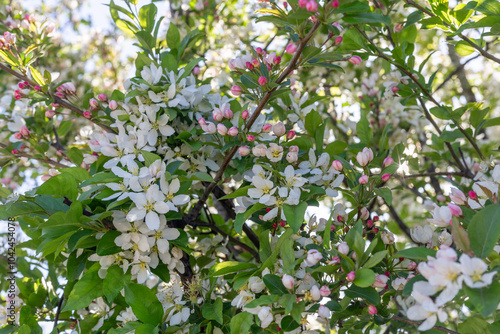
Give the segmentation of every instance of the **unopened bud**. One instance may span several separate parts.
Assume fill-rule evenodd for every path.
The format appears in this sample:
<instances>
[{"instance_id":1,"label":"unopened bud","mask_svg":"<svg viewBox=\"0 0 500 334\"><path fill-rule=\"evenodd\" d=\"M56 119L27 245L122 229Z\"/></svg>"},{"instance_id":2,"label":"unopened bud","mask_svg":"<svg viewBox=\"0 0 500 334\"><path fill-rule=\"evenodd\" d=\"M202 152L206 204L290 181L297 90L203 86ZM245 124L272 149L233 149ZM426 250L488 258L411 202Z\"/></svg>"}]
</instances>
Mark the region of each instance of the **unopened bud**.
<instances>
[{"instance_id":1,"label":"unopened bud","mask_svg":"<svg viewBox=\"0 0 500 334\"><path fill-rule=\"evenodd\" d=\"M248 146L241 146L238 150L239 154L242 156L247 156L250 152L250 147Z\"/></svg>"}]
</instances>

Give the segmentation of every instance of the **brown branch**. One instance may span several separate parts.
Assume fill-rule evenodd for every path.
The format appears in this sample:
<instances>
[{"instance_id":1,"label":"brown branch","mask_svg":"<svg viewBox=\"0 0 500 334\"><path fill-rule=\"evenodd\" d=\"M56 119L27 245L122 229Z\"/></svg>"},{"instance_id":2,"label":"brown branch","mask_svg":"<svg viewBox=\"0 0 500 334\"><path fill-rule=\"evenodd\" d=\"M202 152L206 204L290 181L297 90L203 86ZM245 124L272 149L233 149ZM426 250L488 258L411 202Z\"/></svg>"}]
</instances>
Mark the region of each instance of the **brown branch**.
<instances>
[{"instance_id":1,"label":"brown branch","mask_svg":"<svg viewBox=\"0 0 500 334\"><path fill-rule=\"evenodd\" d=\"M58 322L62 307L62 304L64 300L64 296L63 294L59 300L56 313L55 316L54 322L53 331L57 328L57 324ZM57 329L58 334L59 332L59 330Z\"/></svg>"},{"instance_id":2,"label":"brown branch","mask_svg":"<svg viewBox=\"0 0 500 334\"><path fill-rule=\"evenodd\" d=\"M68 102L57 97L52 95L50 92L46 92L45 95L50 98L54 99L55 102L64 107L71 110L79 115L83 117L83 111L77 107ZM38 85L37 84L21 73L20 73L1 63L0 64L0 70L3 70L16 77L21 80L26 81L32 86ZM94 119L91 118L90 121L100 127L107 132L116 134L115 130L105 125L100 123Z\"/></svg>"},{"instance_id":3,"label":"brown branch","mask_svg":"<svg viewBox=\"0 0 500 334\"><path fill-rule=\"evenodd\" d=\"M461 39L467 43L475 49L483 56L486 58L496 62L500 64L500 59L492 55L480 47L467 37L461 33L457 34ZM432 17L436 16L435 14L426 8L418 4L411 0L406 0L407 4L414 7ZM443 25L447 27L451 27L449 26L451 25L446 22L442 21Z\"/></svg>"},{"instance_id":4,"label":"brown branch","mask_svg":"<svg viewBox=\"0 0 500 334\"><path fill-rule=\"evenodd\" d=\"M203 206L206 202L210 194L221 180L225 170L238 150L238 146L236 144L226 155L221 166L214 179L215 182L211 183L205 190L205 191L198 201L189 212L186 218L190 221L194 220L199 214ZM302 40L288 66L281 74L275 83L281 84L284 80L295 68L301 54L306 45L316 31L321 26L321 21L317 20L310 31ZM253 124L271 97L273 93L277 88L277 86L266 93L260 102L250 118L245 125L245 129L249 129Z\"/></svg>"},{"instance_id":5,"label":"brown branch","mask_svg":"<svg viewBox=\"0 0 500 334\"><path fill-rule=\"evenodd\" d=\"M393 177L398 178L403 178L401 179L410 178L426 177L441 176L447 176L451 175L464 177L469 178L471 178L471 176L467 175L463 172L427 172L429 173L412 174L406 175L402 175L394 174Z\"/></svg>"},{"instance_id":6,"label":"brown branch","mask_svg":"<svg viewBox=\"0 0 500 334\"><path fill-rule=\"evenodd\" d=\"M50 158L43 159L34 157L31 155L26 153L20 152L16 154L12 153L14 157L18 158L22 158L22 157L39 161L45 163L54 167L62 168L66 168L70 167L62 164L57 161L49 159ZM8 145L1 143L0 142L0 147L5 149Z\"/></svg>"},{"instance_id":7,"label":"brown branch","mask_svg":"<svg viewBox=\"0 0 500 334\"><path fill-rule=\"evenodd\" d=\"M415 325L419 325L423 322L415 321L411 320L397 316L393 316L392 319L393 320L400 321ZM435 326L431 328L451 334L461 334L457 332L446 328L441 326Z\"/></svg>"}]
</instances>

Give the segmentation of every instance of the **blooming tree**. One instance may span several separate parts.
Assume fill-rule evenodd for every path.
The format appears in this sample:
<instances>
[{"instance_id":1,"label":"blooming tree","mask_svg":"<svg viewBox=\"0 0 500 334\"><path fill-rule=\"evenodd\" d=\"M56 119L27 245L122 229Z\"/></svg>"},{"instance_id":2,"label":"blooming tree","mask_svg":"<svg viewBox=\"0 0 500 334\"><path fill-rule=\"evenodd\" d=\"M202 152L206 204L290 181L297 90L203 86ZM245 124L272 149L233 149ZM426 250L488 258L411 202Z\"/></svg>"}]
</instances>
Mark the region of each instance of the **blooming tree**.
<instances>
[{"instance_id":1,"label":"blooming tree","mask_svg":"<svg viewBox=\"0 0 500 334\"><path fill-rule=\"evenodd\" d=\"M498 333L500 227L498 133L500 110L498 106L500 3L494 0L464 2L365 0L217 1L170 1L166 15L161 15L155 3L140 5L134 0L107 3L115 26L138 47L130 79L121 80L128 67L104 50L92 70L65 65L56 54L78 66L79 56L90 51L68 52L58 37L58 23L16 6L1 8L0 68L2 77L0 162L2 179L0 217L9 228L2 242L6 267L1 270L4 306L0 311L1 333L42 333L41 323L52 322L53 333L366 333L436 332L457 333ZM111 75L98 72L109 65L122 72Z\"/></svg>"}]
</instances>

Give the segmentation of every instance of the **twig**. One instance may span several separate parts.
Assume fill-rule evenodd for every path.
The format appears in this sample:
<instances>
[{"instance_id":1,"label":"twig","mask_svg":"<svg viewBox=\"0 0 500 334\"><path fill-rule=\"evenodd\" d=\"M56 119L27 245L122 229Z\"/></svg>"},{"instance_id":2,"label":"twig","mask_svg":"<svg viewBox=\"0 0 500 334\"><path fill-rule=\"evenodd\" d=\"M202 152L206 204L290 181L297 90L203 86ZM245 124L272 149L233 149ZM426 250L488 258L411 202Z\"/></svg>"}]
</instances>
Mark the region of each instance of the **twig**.
<instances>
[{"instance_id":1,"label":"twig","mask_svg":"<svg viewBox=\"0 0 500 334\"><path fill-rule=\"evenodd\" d=\"M397 316L393 316L392 319L393 320L401 321L404 322L415 325L419 325L423 322L415 321L411 320ZM435 326L431 328L451 334L461 334L457 332L446 328L441 326Z\"/></svg>"},{"instance_id":2,"label":"twig","mask_svg":"<svg viewBox=\"0 0 500 334\"><path fill-rule=\"evenodd\" d=\"M50 158L43 159L34 157L26 153L20 152L18 153L11 153L17 158L22 158L22 157L39 161L50 165L55 167L62 168L67 168L70 166L64 165L62 164L57 161L49 159ZM7 144L0 143L0 147L3 148L7 148Z\"/></svg>"},{"instance_id":3,"label":"twig","mask_svg":"<svg viewBox=\"0 0 500 334\"><path fill-rule=\"evenodd\" d=\"M496 62L500 64L500 59L492 55L484 50L467 37L461 33L459 33L458 36L467 43L475 49L483 56L486 58ZM436 16L435 14L426 8L418 4L411 0L407 0L406 2L407 4L416 8L423 12L432 17ZM451 25L446 22L442 21L443 25L447 27L451 27L449 26Z\"/></svg>"},{"instance_id":4,"label":"twig","mask_svg":"<svg viewBox=\"0 0 500 334\"><path fill-rule=\"evenodd\" d=\"M220 168L215 177L214 182L209 185L197 203L193 207L188 214L186 218L190 221L194 220L199 214L210 194L221 180L225 170L238 150L238 146L236 144L225 157ZM276 81L277 84L282 83L287 76L293 71L303 50L308 42L316 31L321 26L321 21L317 20L312 28L299 45L297 50L286 69L284 70ZM271 97L273 92L277 89L277 86L266 93L260 102L250 118L245 125L245 129L249 129L253 124Z\"/></svg>"},{"instance_id":5,"label":"twig","mask_svg":"<svg viewBox=\"0 0 500 334\"><path fill-rule=\"evenodd\" d=\"M79 115L83 117L83 111L77 107L53 95L49 92L44 94L53 99L57 103L62 106L73 111ZM3 70L16 77L21 80L29 82L31 86L35 86L37 84L31 80L26 76L20 73L1 63L0 64L0 70ZM116 134L115 130L105 125L98 122L94 119L91 118L90 121L100 127L107 132Z\"/></svg>"},{"instance_id":6,"label":"twig","mask_svg":"<svg viewBox=\"0 0 500 334\"><path fill-rule=\"evenodd\" d=\"M402 175L394 174L393 177L398 178L403 178L401 179L410 178L426 177L439 176L447 176L451 175L464 177L468 178L472 178L463 172L428 172L430 173L410 174L406 175Z\"/></svg>"},{"instance_id":7,"label":"twig","mask_svg":"<svg viewBox=\"0 0 500 334\"><path fill-rule=\"evenodd\" d=\"M59 300L56 313L55 316L53 330L57 328L57 324L58 322L62 307L62 304L64 300L64 296L63 294ZM59 330L57 329L58 334L59 332Z\"/></svg>"}]
</instances>

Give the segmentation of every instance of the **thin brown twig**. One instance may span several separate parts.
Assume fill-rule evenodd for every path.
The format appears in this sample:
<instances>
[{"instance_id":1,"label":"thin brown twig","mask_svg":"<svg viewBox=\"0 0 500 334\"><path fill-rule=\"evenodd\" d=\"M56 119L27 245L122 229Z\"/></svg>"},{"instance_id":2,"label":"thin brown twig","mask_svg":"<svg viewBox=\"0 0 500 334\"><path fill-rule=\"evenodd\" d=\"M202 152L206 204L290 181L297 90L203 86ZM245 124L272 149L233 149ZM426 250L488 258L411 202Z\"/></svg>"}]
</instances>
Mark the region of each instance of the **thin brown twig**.
<instances>
[{"instance_id":1,"label":"thin brown twig","mask_svg":"<svg viewBox=\"0 0 500 334\"><path fill-rule=\"evenodd\" d=\"M17 153L12 153L13 156L17 158L26 158L39 161L55 167L62 168L68 168L69 166L59 163L58 161L52 160L48 158L45 159L37 158L29 154L21 152ZM0 143L0 147L3 148L7 148L7 144Z\"/></svg>"},{"instance_id":2,"label":"thin brown twig","mask_svg":"<svg viewBox=\"0 0 500 334\"><path fill-rule=\"evenodd\" d=\"M461 39L467 43L475 49L483 56L486 58L496 62L500 64L500 59L487 52L487 51L480 47L474 42L470 39L461 33L457 34ZM411 0L406 0L407 4L414 7L432 17L436 16L433 12ZM449 23L442 21L443 25L447 27L451 27Z\"/></svg>"},{"instance_id":3,"label":"thin brown twig","mask_svg":"<svg viewBox=\"0 0 500 334\"><path fill-rule=\"evenodd\" d=\"M83 111L77 107L68 102L57 97L52 95L49 91L44 94L53 99L55 102L64 107L71 110L79 115L83 117ZM26 81L32 86L38 85L37 84L21 73L20 73L1 63L0 64L0 70L3 70L16 77L21 80ZM100 123L95 119L91 118L90 121L100 127L107 132L112 133L116 133L116 131L108 126Z\"/></svg>"}]
</instances>

